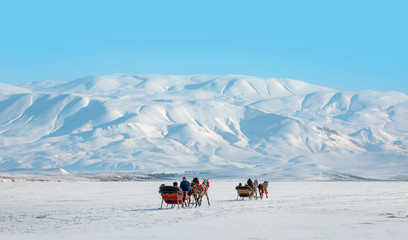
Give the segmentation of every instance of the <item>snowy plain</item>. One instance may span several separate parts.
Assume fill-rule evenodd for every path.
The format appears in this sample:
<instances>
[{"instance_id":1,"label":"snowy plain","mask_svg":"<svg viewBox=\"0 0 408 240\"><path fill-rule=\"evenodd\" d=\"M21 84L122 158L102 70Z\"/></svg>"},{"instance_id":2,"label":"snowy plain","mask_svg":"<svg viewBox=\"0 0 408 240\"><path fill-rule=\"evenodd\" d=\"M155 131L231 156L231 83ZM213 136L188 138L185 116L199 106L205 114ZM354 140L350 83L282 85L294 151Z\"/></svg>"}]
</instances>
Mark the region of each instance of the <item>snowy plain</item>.
<instances>
[{"instance_id":1,"label":"snowy plain","mask_svg":"<svg viewBox=\"0 0 408 240\"><path fill-rule=\"evenodd\" d=\"M211 207L204 202L201 207L188 209L159 209L161 200L158 190L160 183L170 184L171 180L143 182L96 182L88 181L66 182L1 182L0 187L0 239L14 240L33 239L31 240L66 239L86 240L94 239L256 239L408 239L408 182L383 181L339 182L269 182L269 199L236 201L235 187L238 180L221 180L211 181L209 192Z\"/></svg>"}]
</instances>

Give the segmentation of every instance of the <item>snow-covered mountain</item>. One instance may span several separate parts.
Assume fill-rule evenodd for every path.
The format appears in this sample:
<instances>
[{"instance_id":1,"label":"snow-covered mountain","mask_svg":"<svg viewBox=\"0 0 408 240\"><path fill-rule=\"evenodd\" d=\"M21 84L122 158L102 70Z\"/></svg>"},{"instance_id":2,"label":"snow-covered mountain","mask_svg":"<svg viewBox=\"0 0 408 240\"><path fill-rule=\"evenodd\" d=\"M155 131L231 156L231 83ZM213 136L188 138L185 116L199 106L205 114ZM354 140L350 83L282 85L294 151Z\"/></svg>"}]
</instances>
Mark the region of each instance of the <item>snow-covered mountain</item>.
<instances>
[{"instance_id":1,"label":"snow-covered mountain","mask_svg":"<svg viewBox=\"0 0 408 240\"><path fill-rule=\"evenodd\" d=\"M0 85L0 169L25 168L62 168L73 172L102 171L150 171L157 172L212 171L223 173L247 172L280 176L299 176L325 171L341 172L367 177L385 176L394 178L408 175L408 96L399 92L377 92L373 91L343 92L294 80L231 75L211 76L204 75L180 76L114 74L108 76L88 77L68 82L54 82L50 81Z\"/></svg>"}]
</instances>

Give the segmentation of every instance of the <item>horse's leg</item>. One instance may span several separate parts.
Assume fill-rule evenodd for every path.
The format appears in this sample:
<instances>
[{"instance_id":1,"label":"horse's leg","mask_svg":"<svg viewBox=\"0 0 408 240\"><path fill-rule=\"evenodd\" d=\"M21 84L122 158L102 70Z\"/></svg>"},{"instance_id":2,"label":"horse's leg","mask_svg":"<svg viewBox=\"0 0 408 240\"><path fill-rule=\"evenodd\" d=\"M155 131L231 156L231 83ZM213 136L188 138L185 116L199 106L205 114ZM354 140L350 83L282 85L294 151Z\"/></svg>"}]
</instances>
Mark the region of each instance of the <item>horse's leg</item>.
<instances>
[{"instance_id":1,"label":"horse's leg","mask_svg":"<svg viewBox=\"0 0 408 240\"><path fill-rule=\"evenodd\" d=\"M196 194L196 203L195 204L197 208L199 205L199 198L200 198L198 194Z\"/></svg>"},{"instance_id":2,"label":"horse's leg","mask_svg":"<svg viewBox=\"0 0 408 240\"><path fill-rule=\"evenodd\" d=\"M203 197L204 197L204 194L200 194L199 202L199 206L201 206Z\"/></svg>"},{"instance_id":3,"label":"horse's leg","mask_svg":"<svg viewBox=\"0 0 408 240\"><path fill-rule=\"evenodd\" d=\"M194 204L196 208L197 206L197 202L198 198L197 194L194 194Z\"/></svg>"},{"instance_id":4,"label":"horse's leg","mask_svg":"<svg viewBox=\"0 0 408 240\"><path fill-rule=\"evenodd\" d=\"M207 198L208 204L210 207L210 203L207 191L206 194L205 194Z\"/></svg>"},{"instance_id":5,"label":"horse's leg","mask_svg":"<svg viewBox=\"0 0 408 240\"><path fill-rule=\"evenodd\" d=\"M162 209L164 199L162 197L161 207Z\"/></svg>"},{"instance_id":6,"label":"horse's leg","mask_svg":"<svg viewBox=\"0 0 408 240\"><path fill-rule=\"evenodd\" d=\"M199 206L201 206L202 202L203 195L200 194L199 201Z\"/></svg>"},{"instance_id":7,"label":"horse's leg","mask_svg":"<svg viewBox=\"0 0 408 240\"><path fill-rule=\"evenodd\" d=\"M195 196L195 207L198 207L199 205L199 196L197 193Z\"/></svg>"}]
</instances>

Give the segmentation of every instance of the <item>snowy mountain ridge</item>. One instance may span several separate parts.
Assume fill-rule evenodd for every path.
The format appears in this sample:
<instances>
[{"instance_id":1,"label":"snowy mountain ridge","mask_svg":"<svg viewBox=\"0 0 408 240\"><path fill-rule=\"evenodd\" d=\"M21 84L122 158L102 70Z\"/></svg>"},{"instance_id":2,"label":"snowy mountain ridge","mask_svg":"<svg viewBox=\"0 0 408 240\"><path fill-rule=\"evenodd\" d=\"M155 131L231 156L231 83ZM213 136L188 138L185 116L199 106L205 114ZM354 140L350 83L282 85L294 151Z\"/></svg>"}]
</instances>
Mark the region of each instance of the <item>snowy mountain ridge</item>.
<instances>
[{"instance_id":1,"label":"snowy mountain ridge","mask_svg":"<svg viewBox=\"0 0 408 240\"><path fill-rule=\"evenodd\" d=\"M337 171L364 177L374 177L383 176L389 178L408 175L408 96L399 92L353 91L339 91L294 80L230 75L209 76L205 75L179 76L115 74L106 76L88 77L68 82L47 81L0 85L0 169L25 168L63 168L70 172L105 171L166 172L179 172L195 170L207 170L221 173L242 172L274 175L283 177L308 175L323 171Z\"/></svg>"}]
</instances>

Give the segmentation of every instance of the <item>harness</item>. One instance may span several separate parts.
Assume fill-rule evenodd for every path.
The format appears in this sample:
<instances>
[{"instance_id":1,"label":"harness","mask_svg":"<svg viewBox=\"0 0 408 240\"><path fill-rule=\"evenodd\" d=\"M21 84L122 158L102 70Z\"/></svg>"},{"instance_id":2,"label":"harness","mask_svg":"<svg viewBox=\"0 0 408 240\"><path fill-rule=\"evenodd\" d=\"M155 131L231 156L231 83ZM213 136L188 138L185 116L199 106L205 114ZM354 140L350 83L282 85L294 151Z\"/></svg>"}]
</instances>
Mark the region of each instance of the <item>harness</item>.
<instances>
[{"instance_id":1,"label":"harness","mask_svg":"<svg viewBox=\"0 0 408 240\"><path fill-rule=\"evenodd\" d=\"M200 184L199 187L200 192L204 192L208 189L207 188L204 184Z\"/></svg>"},{"instance_id":2,"label":"harness","mask_svg":"<svg viewBox=\"0 0 408 240\"><path fill-rule=\"evenodd\" d=\"M198 185L198 188L200 192L206 192L209 187L209 182L206 180L204 180L203 183Z\"/></svg>"},{"instance_id":3,"label":"harness","mask_svg":"<svg viewBox=\"0 0 408 240\"><path fill-rule=\"evenodd\" d=\"M261 184L262 187L262 191L266 193L267 194L269 193L267 191L266 184L264 183Z\"/></svg>"}]
</instances>

